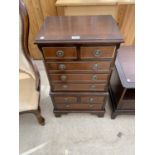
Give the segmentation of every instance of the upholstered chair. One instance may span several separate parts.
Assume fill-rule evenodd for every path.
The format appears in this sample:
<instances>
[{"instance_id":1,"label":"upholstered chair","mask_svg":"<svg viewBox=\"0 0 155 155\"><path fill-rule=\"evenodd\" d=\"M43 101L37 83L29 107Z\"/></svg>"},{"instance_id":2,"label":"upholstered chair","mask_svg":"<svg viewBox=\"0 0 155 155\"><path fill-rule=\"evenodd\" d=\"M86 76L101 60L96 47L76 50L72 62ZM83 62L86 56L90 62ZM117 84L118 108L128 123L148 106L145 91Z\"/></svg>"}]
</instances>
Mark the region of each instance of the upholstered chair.
<instances>
[{"instance_id":1,"label":"upholstered chair","mask_svg":"<svg viewBox=\"0 0 155 155\"><path fill-rule=\"evenodd\" d=\"M24 4L22 0L20 0L19 3L19 12L20 10L19 23L20 30L19 35L20 33L19 42L20 42L19 45L19 112L20 114L27 113L33 113L36 117L38 121L41 125L44 125L45 124L45 120L44 119L41 115L40 106L39 107L40 99L40 76L36 66L33 61L30 55L28 47L28 43L29 25L29 19L27 11Z\"/></svg>"}]
</instances>

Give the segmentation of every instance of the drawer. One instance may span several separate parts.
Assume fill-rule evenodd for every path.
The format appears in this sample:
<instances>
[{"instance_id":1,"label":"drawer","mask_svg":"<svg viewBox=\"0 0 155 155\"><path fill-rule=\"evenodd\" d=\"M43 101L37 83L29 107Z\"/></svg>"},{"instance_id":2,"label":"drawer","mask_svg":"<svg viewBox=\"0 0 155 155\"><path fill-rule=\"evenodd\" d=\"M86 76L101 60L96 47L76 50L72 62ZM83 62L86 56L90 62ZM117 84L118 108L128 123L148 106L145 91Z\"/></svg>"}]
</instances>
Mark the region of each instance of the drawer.
<instances>
[{"instance_id":1,"label":"drawer","mask_svg":"<svg viewBox=\"0 0 155 155\"><path fill-rule=\"evenodd\" d=\"M102 103L103 105L105 98L105 96L98 96L100 97L96 96L83 96L85 97L81 97L81 103L93 103L91 104L95 103L93 104Z\"/></svg>"},{"instance_id":2,"label":"drawer","mask_svg":"<svg viewBox=\"0 0 155 155\"><path fill-rule=\"evenodd\" d=\"M56 104L55 108L59 110L93 110L91 109L96 110L101 110L103 106L103 104L89 104L83 103L85 104L76 103L72 103L74 104Z\"/></svg>"},{"instance_id":3,"label":"drawer","mask_svg":"<svg viewBox=\"0 0 155 155\"><path fill-rule=\"evenodd\" d=\"M54 96L53 98L56 103L77 103L77 97L71 96Z\"/></svg>"},{"instance_id":4,"label":"drawer","mask_svg":"<svg viewBox=\"0 0 155 155\"><path fill-rule=\"evenodd\" d=\"M81 47L80 50L80 55L81 59L95 59L93 58L97 59L112 58L114 58L115 52L115 46L101 46L97 47Z\"/></svg>"},{"instance_id":5,"label":"drawer","mask_svg":"<svg viewBox=\"0 0 155 155\"><path fill-rule=\"evenodd\" d=\"M84 73L89 72L87 73L93 72L100 73L109 72L111 63L111 61L101 61L103 62L95 61L75 61L77 62L71 61L73 62L46 62L46 67L48 72L53 73L60 73L75 72L79 72L83 73L84 71Z\"/></svg>"},{"instance_id":6,"label":"drawer","mask_svg":"<svg viewBox=\"0 0 155 155\"><path fill-rule=\"evenodd\" d=\"M77 92L59 92L61 93L57 92L56 93L52 93L51 96L55 102L55 104L54 104L56 109L65 110L63 109L70 110L68 109L77 110L83 110L96 109L101 109L105 107L105 100L108 94L108 93L99 92L97 93Z\"/></svg>"},{"instance_id":7,"label":"drawer","mask_svg":"<svg viewBox=\"0 0 155 155\"><path fill-rule=\"evenodd\" d=\"M67 83L60 84L62 83L58 83L56 84L52 84L53 91L107 91L107 85L105 84L67 84L69 83L65 84Z\"/></svg>"},{"instance_id":8,"label":"drawer","mask_svg":"<svg viewBox=\"0 0 155 155\"><path fill-rule=\"evenodd\" d=\"M42 50L43 50L43 54L45 59L55 59L59 60L70 59L77 59L77 54L76 47L43 47Z\"/></svg>"},{"instance_id":9,"label":"drawer","mask_svg":"<svg viewBox=\"0 0 155 155\"><path fill-rule=\"evenodd\" d=\"M84 82L82 83L89 82L93 83L96 82L96 83L99 82L106 83L108 79L109 75L107 74L49 74L49 76L50 82L54 83L55 82L77 82L81 83Z\"/></svg>"}]
</instances>

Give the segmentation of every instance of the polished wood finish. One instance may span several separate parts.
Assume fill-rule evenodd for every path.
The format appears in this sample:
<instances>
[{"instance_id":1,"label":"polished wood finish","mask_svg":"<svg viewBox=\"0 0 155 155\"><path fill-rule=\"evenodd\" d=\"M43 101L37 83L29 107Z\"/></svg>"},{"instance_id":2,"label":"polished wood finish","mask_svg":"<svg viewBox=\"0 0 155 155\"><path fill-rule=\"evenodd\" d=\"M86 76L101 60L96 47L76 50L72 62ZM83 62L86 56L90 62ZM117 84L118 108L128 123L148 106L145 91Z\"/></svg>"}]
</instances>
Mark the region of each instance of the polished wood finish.
<instances>
[{"instance_id":1,"label":"polished wood finish","mask_svg":"<svg viewBox=\"0 0 155 155\"><path fill-rule=\"evenodd\" d=\"M49 76L49 80L54 83L55 82L72 82L77 83L75 82L86 83L86 82L93 83L102 83L107 82L108 78L109 75L107 74L50 74Z\"/></svg>"},{"instance_id":2,"label":"polished wood finish","mask_svg":"<svg viewBox=\"0 0 155 155\"><path fill-rule=\"evenodd\" d=\"M101 103L102 104L105 98L105 96L95 97L97 96L83 96L85 97L81 97L81 103L91 103L89 104L93 103L91 104L96 103Z\"/></svg>"},{"instance_id":3,"label":"polished wood finish","mask_svg":"<svg viewBox=\"0 0 155 155\"><path fill-rule=\"evenodd\" d=\"M46 47L42 48L43 50L43 52L45 59L54 59L59 60L72 59L76 59L77 57L77 52L75 47Z\"/></svg>"},{"instance_id":4,"label":"polished wood finish","mask_svg":"<svg viewBox=\"0 0 155 155\"><path fill-rule=\"evenodd\" d=\"M40 88L40 77L39 72L36 66L33 62L33 60L30 53L28 46L29 30L30 27L29 22L29 18L24 2L21 0L19 0L19 6L20 14L22 21L22 46L24 53L23 53L25 57L31 66L34 72L36 81L36 89L39 90Z\"/></svg>"},{"instance_id":5,"label":"polished wood finish","mask_svg":"<svg viewBox=\"0 0 155 155\"><path fill-rule=\"evenodd\" d=\"M63 104L74 103L85 103L89 104L87 103L91 104L95 103L102 104L105 98L105 96L98 96L100 97L96 96L92 95L93 96L85 95L83 96L78 96L80 97L74 96L55 96L53 97L54 101L58 103L58 104L65 103Z\"/></svg>"},{"instance_id":6,"label":"polished wood finish","mask_svg":"<svg viewBox=\"0 0 155 155\"><path fill-rule=\"evenodd\" d=\"M54 17L56 16L46 18L44 23L41 29L36 38L36 43L76 43L74 44L85 42L90 42L111 43L118 43L123 42L123 40L122 36L119 32L116 22L114 20L111 15L108 15L104 16L74 16Z\"/></svg>"},{"instance_id":7,"label":"polished wood finish","mask_svg":"<svg viewBox=\"0 0 155 155\"><path fill-rule=\"evenodd\" d=\"M109 91L110 95L112 111L111 118L113 118L114 119L117 115L122 114L134 114L135 112L135 96L134 75L134 47L121 47L118 53L117 58L115 64L116 66L112 74L110 81Z\"/></svg>"},{"instance_id":8,"label":"polished wood finish","mask_svg":"<svg viewBox=\"0 0 155 155\"><path fill-rule=\"evenodd\" d=\"M67 91L95 91L93 92L100 91L107 91L107 85L105 84L93 84L95 83L91 84L82 84L84 83L74 84L76 83L72 84L68 83L69 81L66 83L62 83L52 84L53 91L62 91L60 90Z\"/></svg>"},{"instance_id":9,"label":"polished wood finish","mask_svg":"<svg viewBox=\"0 0 155 155\"><path fill-rule=\"evenodd\" d=\"M135 47L133 46L126 46L128 47L124 46L124 47L122 46L119 50L115 64L122 83L123 87L130 88L134 88L135 86L135 54L134 50L135 52Z\"/></svg>"},{"instance_id":10,"label":"polished wood finish","mask_svg":"<svg viewBox=\"0 0 155 155\"><path fill-rule=\"evenodd\" d=\"M112 71L113 65L114 60L116 56L116 49L118 49L123 40L116 23L111 16L82 16L76 17L71 16L67 17L47 17L40 31L36 37L35 42L43 53L44 61L45 66L50 84L51 88L51 98L53 102L54 108L54 113L56 117L60 117L62 113L63 114L74 112L85 112L98 115L99 117L103 117L105 112L105 105L108 95L107 90L109 82L109 78ZM57 58L56 51L60 51L61 58ZM48 54L45 55L45 49L48 49Z\"/></svg>"},{"instance_id":11,"label":"polished wood finish","mask_svg":"<svg viewBox=\"0 0 155 155\"><path fill-rule=\"evenodd\" d=\"M54 96L53 98L55 102L60 103L77 103L77 97L71 96L66 97L62 96L56 97L58 96Z\"/></svg>"},{"instance_id":12,"label":"polished wood finish","mask_svg":"<svg viewBox=\"0 0 155 155\"><path fill-rule=\"evenodd\" d=\"M125 44L128 45L134 44L135 32L134 28L135 26L134 18L135 10L134 0L109 0L111 1L103 0L69 0L71 1L63 0L24 0L30 19L30 30L29 37L28 46L30 50L30 53L34 60L35 59L43 59L42 55L39 50L37 46L34 43L34 39L44 21L44 19L48 16L55 16L59 15L64 16L64 15L68 16L75 15L108 15L108 14L113 16L119 25L121 32L125 38Z\"/></svg>"},{"instance_id":13,"label":"polished wood finish","mask_svg":"<svg viewBox=\"0 0 155 155\"><path fill-rule=\"evenodd\" d=\"M77 103L74 103L70 104L56 104L56 109L60 110L58 109L62 110L60 109L69 110L74 110L72 109L77 110L93 110L91 109L95 110L99 110L102 109L103 105L104 104L86 104L84 103L79 105L78 103L76 104Z\"/></svg>"},{"instance_id":14,"label":"polished wood finish","mask_svg":"<svg viewBox=\"0 0 155 155\"><path fill-rule=\"evenodd\" d=\"M99 47L99 46L97 47L81 47L80 50L80 55L81 59L97 59L112 58L110 59L114 58L115 50L115 46L103 46Z\"/></svg>"},{"instance_id":15,"label":"polished wood finish","mask_svg":"<svg viewBox=\"0 0 155 155\"><path fill-rule=\"evenodd\" d=\"M109 73L111 64L111 61L101 61L103 62L95 61L77 61L57 62L46 61L46 64L45 64L47 68L49 73L55 73L53 72L59 73L76 72L81 73L79 72L84 73Z\"/></svg>"},{"instance_id":16,"label":"polished wood finish","mask_svg":"<svg viewBox=\"0 0 155 155\"><path fill-rule=\"evenodd\" d=\"M51 93L51 96L55 104L55 108L56 108L54 112L56 117L60 117L60 114L65 114L73 112L88 112L93 114L97 114L99 117L103 117L105 111L100 109L104 109L106 101L105 103L105 101L107 98L108 93L102 93L100 92L96 93L77 92L66 93L65 91L64 93L58 92L54 92L56 93Z\"/></svg>"},{"instance_id":17,"label":"polished wood finish","mask_svg":"<svg viewBox=\"0 0 155 155\"><path fill-rule=\"evenodd\" d=\"M106 106L103 104L107 103L105 102L107 99L108 93L106 92L92 92L94 93L86 92L69 92L71 93L65 92L51 92L50 94L54 104L55 106L57 106L55 105L60 103L55 103L54 97L63 97L65 98L73 96L71 97L77 97L77 103L81 104L79 105L83 104L83 102L82 104L83 97L86 98L84 97L97 98L95 97L99 98L98 102L96 103L95 104L99 103L100 100L101 102L101 97L103 98L102 105L103 105L102 108L100 109L75 109L77 110L73 109L54 109L54 113L56 117L60 117L62 115L60 114L75 113L87 113L85 112L93 114L98 115L98 117L103 117L105 112L104 106ZM66 102L64 106L68 103L69 103L71 102ZM88 104L88 103L84 103L85 104L87 104L86 106L88 107ZM91 103L89 102L89 104L93 104L95 103Z\"/></svg>"},{"instance_id":18,"label":"polished wood finish","mask_svg":"<svg viewBox=\"0 0 155 155\"><path fill-rule=\"evenodd\" d=\"M34 64L31 55L30 57L30 52L28 46L29 29L29 17L23 1L21 0L19 0L19 11L22 21L22 43L23 53L25 57L31 66L33 70L35 76L36 84L36 90L39 91L39 98L38 102L40 103L40 75L36 65ZM36 117L38 121L41 125L45 125L45 119L41 116L41 112L40 107L38 104L38 109L34 110L24 111L25 112L20 112L20 114L27 113L33 113Z\"/></svg>"}]
</instances>

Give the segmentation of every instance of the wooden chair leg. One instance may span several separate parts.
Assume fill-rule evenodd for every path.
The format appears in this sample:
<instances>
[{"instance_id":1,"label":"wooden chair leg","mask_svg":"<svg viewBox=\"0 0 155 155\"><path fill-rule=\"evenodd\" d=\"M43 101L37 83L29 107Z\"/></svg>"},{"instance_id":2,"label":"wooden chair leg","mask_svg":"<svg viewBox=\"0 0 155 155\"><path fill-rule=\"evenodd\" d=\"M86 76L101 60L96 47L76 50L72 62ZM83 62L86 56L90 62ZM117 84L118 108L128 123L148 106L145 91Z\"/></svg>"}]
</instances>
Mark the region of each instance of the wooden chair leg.
<instances>
[{"instance_id":1,"label":"wooden chair leg","mask_svg":"<svg viewBox=\"0 0 155 155\"><path fill-rule=\"evenodd\" d=\"M40 108L34 112L35 115L40 125L45 125L45 120L42 116L40 112Z\"/></svg>"},{"instance_id":2,"label":"wooden chair leg","mask_svg":"<svg viewBox=\"0 0 155 155\"><path fill-rule=\"evenodd\" d=\"M41 109L39 105L38 108L38 110L41 114Z\"/></svg>"}]
</instances>

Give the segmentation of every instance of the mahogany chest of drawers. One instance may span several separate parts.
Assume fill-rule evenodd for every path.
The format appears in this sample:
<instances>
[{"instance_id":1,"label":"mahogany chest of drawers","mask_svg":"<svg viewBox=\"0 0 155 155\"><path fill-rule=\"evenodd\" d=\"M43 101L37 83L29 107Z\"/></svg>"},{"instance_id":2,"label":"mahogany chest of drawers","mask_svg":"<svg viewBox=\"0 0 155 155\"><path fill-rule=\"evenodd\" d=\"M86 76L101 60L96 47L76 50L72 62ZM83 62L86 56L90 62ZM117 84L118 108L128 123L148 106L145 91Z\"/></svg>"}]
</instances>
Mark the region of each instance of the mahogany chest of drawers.
<instances>
[{"instance_id":1,"label":"mahogany chest of drawers","mask_svg":"<svg viewBox=\"0 0 155 155\"><path fill-rule=\"evenodd\" d=\"M123 39L119 31L116 23L112 16L108 15L106 16L70 16L48 17L46 18L42 27L35 40L35 42L38 46L42 53L46 70L51 87L50 94L54 107L54 114L58 117L64 114L71 112L88 112L94 114L96 114L100 117L104 116L106 99L107 101L109 80L112 71L117 49L119 48L121 42L123 42Z\"/></svg>"}]
</instances>

